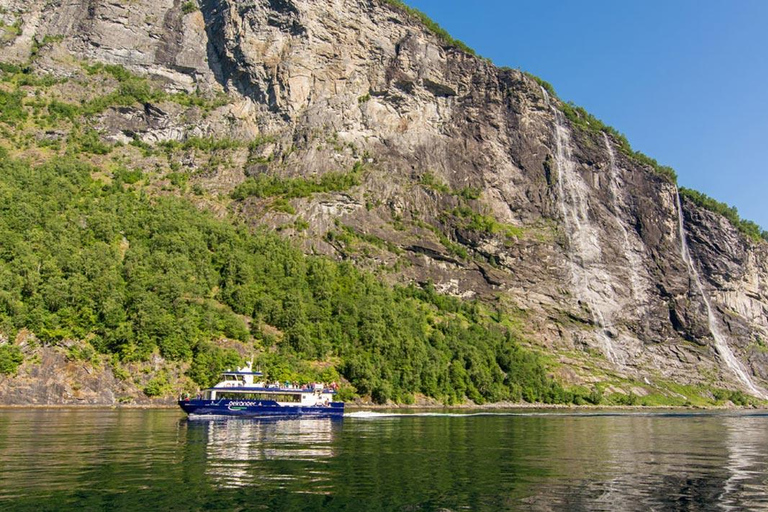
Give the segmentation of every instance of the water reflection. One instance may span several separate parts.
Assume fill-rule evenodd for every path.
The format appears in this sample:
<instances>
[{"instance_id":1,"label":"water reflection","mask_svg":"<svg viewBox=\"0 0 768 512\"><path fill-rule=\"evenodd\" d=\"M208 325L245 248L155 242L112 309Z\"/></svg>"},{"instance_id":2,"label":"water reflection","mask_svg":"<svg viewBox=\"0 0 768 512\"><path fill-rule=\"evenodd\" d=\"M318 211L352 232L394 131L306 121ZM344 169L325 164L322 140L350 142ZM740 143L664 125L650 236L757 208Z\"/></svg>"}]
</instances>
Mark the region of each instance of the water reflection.
<instances>
[{"instance_id":1,"label":"water reflection","mask_svg":"<svg viewBox=\"0 0 768 512\"><path fill-rule=\"evenodd\" d=\"M721 499L721 510L750 510L765 509L768 505L768 460L766 460L766 446L768 446L768 435L765 418L725 418L724 423L726 428L727 452L727 460L726 467L729 475L724 484Z\"/></svg>"},{"instance_id":2,"label":"water reflection","mask_svg":"<svg viewBox=\"0 0 768 512\"><path fill-rule=\"evenodd\" d=\"M251 486L288 487L303 485L306 490L320 493L327 492L327 485L331 480L328 474L319 466L325 460L334 456L334 435L341 427L342 421L338 419L324 418L290 419L203 419L187 420L190 438L199 437L201 433L205 439L206 473L212 484L225 488L231 488Z\"/></svg>"},{"instance_id":3,"label":"water reflection","mask_svg":"<svg viewBox=\"0 0 768 512\"><path fill-rule=\"evenodd\" d=\"M175 411L70 410L0 411L0 510L142 510L149 503L158 510L457 510L768 510L768 416L737 414L546 414L474 415L414 414L400 415L360 414L343 419L190 421Z\"/></svg>"},{"instance_id":4,"label":"water reflection","mask_svg":"<svg viewBox=\"0 0 768 512\"><path fill-rule=\"evenodd\" d=\"M568 417L548 421L547 434L538 448L538 455L520 454L534 468L541 462L541 468L549 471L522 492L522 496L507 504L510 509L550 510L555 509L584 510L700 510L718 508L725 510L768 510L766 479L768 441L765 430L766 418L741 415L672 415L664 416L596 418Z\"/></svg>"}]
</instances>

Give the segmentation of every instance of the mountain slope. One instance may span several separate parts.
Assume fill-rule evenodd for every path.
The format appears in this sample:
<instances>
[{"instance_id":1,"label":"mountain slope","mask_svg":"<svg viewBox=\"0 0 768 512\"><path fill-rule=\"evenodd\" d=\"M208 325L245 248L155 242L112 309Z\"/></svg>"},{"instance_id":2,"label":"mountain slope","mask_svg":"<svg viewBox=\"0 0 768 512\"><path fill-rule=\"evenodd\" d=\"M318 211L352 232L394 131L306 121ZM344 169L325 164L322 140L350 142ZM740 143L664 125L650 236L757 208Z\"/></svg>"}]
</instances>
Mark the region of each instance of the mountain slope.
<instances>
[{"instance_id":1,"label":"mountain slope","mask_svg":"<svg viewBox=\"0 0 768 512\"><path fill-rule=\"evenodd\" d=\"M196 10L194 4L134 2L121 6L95 1L59 3L2 1L7 57L21 63L31 60L32 75L62 79L46 89L47 110L70 112L47 127L29 127L30 138L61 140L61 146L114 151L129 166L145 170L149 189L160 194L184 192L195 202L222 214L228 207L254 226L270 226L308 252L347 260L391 283L417 283L465 299L476 298L502 315L513 315L533 349L553 354L551 366L560 379L588 387L598 379L639 395L654 392L671 382L738 389L762 396L767 379L764 340L768 331L767 245L744 235L725 218L678 194L673 181L654 164L629 150L624 140L549 94L536 80L518 71L497 68L427 29L419 20L392 3L360 0L204 0ZM19 155L33 152L16 140ZM105 172L115 172L107 156Z\"/></svg>"}]
</instances>

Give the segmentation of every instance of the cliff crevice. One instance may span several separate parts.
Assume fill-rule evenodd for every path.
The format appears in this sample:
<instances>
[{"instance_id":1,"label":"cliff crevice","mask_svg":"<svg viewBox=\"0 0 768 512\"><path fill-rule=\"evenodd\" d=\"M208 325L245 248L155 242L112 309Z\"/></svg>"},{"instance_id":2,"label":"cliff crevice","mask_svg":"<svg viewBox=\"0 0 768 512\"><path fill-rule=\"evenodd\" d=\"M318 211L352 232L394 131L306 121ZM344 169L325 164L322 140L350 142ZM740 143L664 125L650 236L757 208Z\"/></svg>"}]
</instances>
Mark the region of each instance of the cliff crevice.
<instances>
[{"instance_id":1,"label":"cliff crevice","mask_svg":"<svg viewBox=\"0 0 768 512\"><path fill-rule=\"evenodd\" d=\"M201 0L198 10L186 10L179 0L138 0L122 5L95 0L49 2L0 0L4 18L22 21L20 35L6 39L2 52L17 62L27 61L35 48L35 71L60 77L74 74L73 61L122 65L172 93L184 92L227 99L203 114L187 106L157 104L105 109L93 126L106 140L152 144L209 137L242 141L250 149L232 149L229 162L191 175L192 184L225 197L247 180L262 177L321 180L327 174L356 172L354 186L285 198L278 209L273 199L246 194L230 205L207 205L235 210L252 224L279 229L307 251L350 260L392 283L430 283L441 292L525 311L527 336L535 345L558 354L581 353L595 367L636 382L657 379L749 389L722 352L724 342L758 389L768 387L768 289L768 248L740 234L725 218L679 198L674 183L622 151L613 136L574 125L561 113L562 104L525 73L497 67L444 42L411 16L385 2L366 0ZM586 371L575 379L585 383L592 377ZM197 161L185 162L194 171Z\"/></svg>"}]
</instances>

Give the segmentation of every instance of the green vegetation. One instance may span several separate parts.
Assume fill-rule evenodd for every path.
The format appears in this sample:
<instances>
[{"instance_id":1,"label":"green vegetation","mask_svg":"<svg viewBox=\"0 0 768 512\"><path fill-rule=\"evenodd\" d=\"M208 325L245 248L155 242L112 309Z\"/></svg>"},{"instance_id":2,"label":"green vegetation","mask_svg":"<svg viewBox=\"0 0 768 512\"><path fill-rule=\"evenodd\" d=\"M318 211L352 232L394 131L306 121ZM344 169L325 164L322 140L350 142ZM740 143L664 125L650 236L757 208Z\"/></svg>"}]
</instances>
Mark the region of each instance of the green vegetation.
<instances>
[{"instance_id":1,"label":"green vegetation","mask_svg":"<svg viewBox=\"0 0 768 512\"><path fill-rule=\"evenodd\" d=\"M198 10L198 6L196 2L194 1L187 1L182 5L181 9L183 14L190 14Z\"/></svg>"},{"instance_id":2,"label":"green vegetation","mask_svg":"<svg viewBox=\"0 0 768 512\"><path fill-rule=\"evenodd\" d=\"M451 188L431 171L426 171L420 178L419 183L426 188L445 194L452 194Z\"/></svg>"},{"instance_id":3,"label":"green vegetation","mask_svg":"<svg viewBox=\"0 0 768 512\"><path fill-rule=\"evenodd\" d=\"M752 221L741 219L736 208L716 200L700 192L682 187L679 190L680 195L688 199L698 206L719 214L725 217L735 227L741 232L756 241L763 240L768 240L768 231L763 230L759 225Z\"/></svg>"},{"instance_id":4,"label":"green vegetation","mask_svg":"<svg viewBox=\"0 0 768 512\"><path fill-rule=\"evenodd\" d=\"M524 72L525 75L536 82L540 87L544 88L551 97L557 98L557 94L552 84L529 72Z\"/></svg>"},{"instance_id":5,"label":"green vegetation","mask_svg":"<svg viewBox=\"0 0 768 512\"><path fill-rule=\"evenodd\" d=\"M738 406L745 406L756 405L756 400L752 397L746 395L742 392L722 389L716 389L712 392L715 400L720 403L729 401Z\"/></svg>"},{"instance_id":6,"label":"green vegetation","mask_svg":"<svg viewBox=\"0 0 768 512\"><path fill-rule=\"evenodd\" d=\"M285 199L307 197L315 193L343 191L360 184L360 178L362 171L362 164L357 163L351 172L327 172L317 179L297 178L283 178L276 176L261 174L255 177L250 178L235 188L231 195L233 199L242 200L248 197L266 198L271 197L281 197Z\"/></svg>"},{"instance_id":7,"label":"green vegetation","mask_svg":"<svg viewBox=\"0 0 768 512\"><path fill-rule=\"evenodd\" d=\"M633 150L626 136L614 128L604 123L581 107L569 102L562 102L558 105L566 117L573 125L589 133L598 134L604 132L610 135L618 145L620 150L628 157L643 165L650 167L657 173L672 183L677 183L677 175L673 168L659 164L656 160L638 151ZM699 206L722 215L743 233L755 240L768 240L768 232L752 221L741 219L736 208L720 202L702 193L690 189L680 188L680 193ZM552 97L556 97L555 89L549 83L530 73L524 73L530 78L546 89Z\"/></svg>"},{"instance_id":8,"label":"green vegetation","mask_svg":"<svg viewBox=\"0 0 768 512\"><path fill-rule=\"evenodd\" d=\"M610 135L618 144L621 151L628 157L643 165L651 167L654 171L673 183L677 183L677 175L673 168L659 164L656 160L638 151L633 150L626 136L611 126L604 123L583 108L571 102L560 101L558 106L569 121L575 126L589 133L598 134L604 132ZM548 82L528 72L523 72L526 76L536 82L540 87L544 88L552 98L558 98L554 87Z\"/></svg>"},{"instance_id":9,"label":"green vegetation","mask_svg":"<svg viewBox=\"0 0 768 512\"><path fill-rule=\"evenodd\" d=\"M473 187L465 187L454 194L465 200L476 200L480 198L481 193L481 189Z\"/></svg>"},{"instance_id":10,"label":"green vegetation","mask_svg":"<svg viewBox=\"0 0 768 512\"><path fill-rule=\"evenodd\" d=\"M605 132L612 136L614 140L618 143L620 149L625 155L641 164L653 168L655 172L664 177L672 183L677 183L677 176L674 170L670 167L661 165L654 159L638 151L633 150L627 138L621 133L611 126L605 124L581 107L577 106L570 102L561 102L560 107L562 111L572 124L588 132L595 133Z\"/></svg>"},{"instance_id":11,"label":"green vegetation","mask_svg":"<svg viewBox=\"0 0 768 512\"><path fill-rule=\"evenodd\" d=\"M62 117L72 120L79 116L92 116L98 114L111 107L128 106L136 104L171 102L188 107L196 106L205 113L228 103L226 95L210 98L203 97L197 92L192 94L180 93L170 94L155 86L145 77L136 75L119 65L83 64L83 69L89 76L106 75L117 81L118 85L114 91L79 104L68 103L53 99L48 108L54 122ZM51 77L35 77L29 68L6 64L0 64L0 68L3 72L2 81L14 83L18 86L50 86L60 81Z\"/></svg>"},{"instance_id":12,"label":"green vegetation","mask_svg":"<svg viewBox=\"0 0 768 512\"><path fill-rule=\"evenodd\" d=\"M417 19L431 32L440 38L446 44L461 50L472 55L476 55L476 52L461 41L453 38L448 32L422 12L409 6L400 0L383 0L388 4L410 15Z\"/></svg>"},{"instance_id":13,"label":"green vegetation","mask_svg":"<svg viewBox=\"0 0 768 512\"><path fill-rule=\"evenodd\" d=\"M187 375L202 387L214 382L223 368L235 366L242 358L232 347L257 354L257 362L271 379L301 381L346 379L345 396L366 395L377 401L412 402L419 393L453 404L467 397L479 403L498 400L651 405L680 400L666 396L604 395L602 389L564 389L548 376L541 357L522 348L511 318L480 304L442 296L431 287L390 287L351 265L308 256L273 234L249 229L198 210L164 182L159 183L172 195L152 195L161 176L182 190L188 190L189 172L170 158L175 151L220 152L248 149L250 161L271 161L256 151L274 137L263 137L250 142L200 137L153 146L135 140L129 147L104 142L87 117L113 106L168 101L209 110L227 99L168 94L119 66L86 66L88 74L108 76L116 91L81 103L67 103L44 93L57 79L35 76L28 68L0 63L0 264L0 334L11 340L20 329L30 329L43 344L79 339L67 355L76 360L94 360L107 355L119 379L131 378L125 368L154 354L190 364ZM327 173L315 179L260 175L245 182L232 193L233 198L270 198L269 209L296 214L289 200L359 186L364 170L360 162L351 171ZM450 212L469 230L519 237L520 230L471 209L468 202L479 199L481 190L470 186L455 191L430 172L421 177L423 187L456 197L460 206ZM682 189L687 198L726 216L747 235L767 237L755 224L740 220L735 210L695 192ZM343 226L328 235L347 244L367 244L397 253L400 249L378 238ZM126 155L166 153L171 170L159 163L156 170L130 168ZM25 358L17 346L0 344L0 373L13 374ZM145 384L144 393L155 397L170 392L170 376L162 371ZM576 107L570 107L581 128L619 134ZM467 260L467 249L427 225L453 255ZM11 158L2 146L23 150L38 145L32 161ZM44 123L64 133L52 142L32 135ZM713 401L749 402L737 393L712 390ZM298 218L292 225L299 231L309 228L306 221ZM85 159L107 163L97 169ZM402 218L395 217L395 227L403 228Z\"/></svg>"},{"instance_id":14,"label":"green vegetation","mask_svg":"<svg viewBox=\"0 0 768 512\"><path fill-rule=\"evenodd\" d=\"M0 346L0 375L11 375L15 374L19 366L23 361L23 355L20 349L14 345L4 344Z\"/></svg>"},{"instance_id":15,"label":"green vegetation","mask_svg":"<svg viewBox=\"0 0 768 512\"><path fill-rule=\"evenodd\" d=\"M0 71L2 71L2 75L0 75L0 82L11 84L16 87L28 86L31 87L48 87L58 83L67 82L65 78L60 79L50 76L40 76L36 75L32 72L32 68L28 65L21 66L4 62L0 62Z\"/></svg>"},{"instance_id":16,"label":"green vegetation","mask_svg":"<svg viewBox=\"0 0 768 512\"><path fill-rule=\"evenodd\" d=\"M421 175L419 182L425 188L444 194L458 197L462 204L458 207L453 209L450 214L462 221L458 224L465 229L479 233L497 234L509 239L521 237L524 229L507 224L501 223L489 215L478 213L465 203L479 199L482 191L478 188L466 186L460 190L454 190L431 171L428 171ZM434 227L424 224L419 225L434 232L438 237L441 243L453 255L463 259L468 259L468 253L465 247L452 241L444 234ZM447 220L448 212L441 215L443 221Z\"/></svg>"},{"instance_id":17,"label":"green vegetation","mask_svg":"<svg viewBox=\"0 0 768 512\"><path fill-rule=\"evenodd\" d=\"M360 242L397 254L402 254L403 250L398 246L379 237L371 234L363 233L349 226L341 225L340 231L329 231L325 237L326 241L331 242L338 242L349 248L354 248L355 244Z\"/></svg>"},{"instance_id":18,"label":"green vegetation","mask_svg":"<svg viewBox=\"0 0 768 512\"><path fill-rule=\"evenodd\" d=\"M454 242L445 235L441 230L434 226L417 219L415 219L413 224L419 227L430 231L435 234L440 242L449 252L451 254L465 260L469 258L469 254L466 247L464 245Z\"/></svg>"},{"instance_id":19,"label":"green vegetation","mask_svg":"<svg viewBox=\"0 0 768 512\"><path fill-rule=\"evenodd\" d=\"M451 254L460 258L461 259L466 260L470 257L466 247L464 245L457 243L450 239L444 234L436 229L435 232L440 242L449 252Z\"/></svg>"},{"instance_id":20,"label":"green vegetation","mask_svg":"<svg viewBox=\"0 0 768 512\"><path fill-rule=\"evenodd\" d=\"M202 342L198 346L188 374L193 380L203 386L212 386L220 380L220 374L221 370L226 368L233 369L239 365L241 361L239 354L231 349L223 349L209 342Z\"/></svg>"},{"instance_id":21,"label":"green vegetation","mask_svg":"<svg viewBox=\"0 0 768 512\"><path fill-rule=\"evenodd\" d=\"M760 404L760 400L746 395L740 391L733 391L706 385L682 384L667 380L655 380L653 384L631 380L621 379L614 379L606 376L604 381L595 384L591 391L581 387L569 390L574 393L576 404L582 399L586 403L609 406L677 407L690 407L725 406L730 403L740 406L756 406ZM612 392L606 392L610 388Z\"/></svg>"},{"instance_id":22,"label":"green vegetation","mask_svg":"<svg viewBox=\"0 0 768 512\"><path fill-rule=\"evenodd\" d=\"M0 41L4 42L12 40L20 35L21 35L22 31L21 27L22 23L21 19L16 19L13 24L9 25L4 22L5 21L0 20L0 32L6 32L1 38L0 36Z\"/></svg>"},{"instance_id":23,"label":"green vegetation","mask_svg":"<svg viewBox=\"0 0 768 512\"><path fill-rule=\"evenodd\" d=\"M500 234L507 238L517 238L523 235L523 229L512 225L501 223L491 216L476 212L467 206L461 206L454 209L451 214L465 221L463 227L475 232L491 234Z\"/></svg>"},{"instance_id":24,"label":"green vegetation","mask_svg":"<svg viewBox=\"0 0 768 512\"><path fill-rule=\"evenodd\" d=\"M157 145L168 151L184 150L183 151L195 150L208 153L216 151L227 150L246 147L245 143L241 141L227 138L199 137L190 137L182 141L171 140L161 142Z\"/></svg>"},{"instance_id":25,"label":"green vegetation","mask_svg":"<svg viewBox=\"0 0 768 512\"><path fill-rule=\"evenodd\" d=\"M0 154L0 235L4 242L0 251L0 331L9 336L26 327L44 344L66 339L83 340L101 354L115 354L119 361L141 361L158 352L167 359L192 361L188 375L201 385L210 384L222 367L234 365L238 355L219 347L216 341L226 337L252 347L269 378L290 373L294 380L311 380L336 372L353 386L344 392L372 396L376 401L410 401L417 392L452 403L468 397L477 402L505 400L568 401L573 397L548 377L538 357L521 348L512 334L484 311L481 305L439 295L431 288L390 288L350 264L309 257L275 235L250 231L205 213L178 197L150 197L132 172L121 168L116 175L129 177L106 183L96 178L99 170L73 157L58 157L37 166ZM167 375L159 374L145 386L148 396L167 393ZM11 369L18 358L3 356Z\"/></svg>"},{"instance_id":26,"label":"green vegetation","mask_svg":"<svg viewBox=\"0 0 768 512\"><path fill-rule=\"evenodd\" d=\"M157 397L172 394L174 390L171 387L166 374L161 372L161 373L149 380L143 390L146 395L150 397Z\"/></svg>"},{"instance_id":27,"label":"green vegetation","mask_svg":"<svg viewBox=\"0 0 768 512\"><path fill-rule=\"evenodd\" d=\"M60 41L63 40L63 36L56 36L46 35L40 40L33 38L31 47L30 52L29 62L33 61L38 57L40 50L47 46Z\"/></svg>"},{"instance_id":28,"label":"green vegetation","mask_svg":"<svg viewBox=\"0 0 768 512\"><path fill-rule=\"evenodd\" d=\"M23 107L22 100L25 96L23 92L18 89L12 92L7 92L1 89L0 90L0 122L2 122L13 126L26 120L27 114Z\"/></svg>"},{"instance_id":29,"label":"green vegetation","mask_svg":"<svg viewBox=\"0 0 768 512\"><path fill-rule=\"evenodd\" d=\"M165 93L152 87L147 78L134 75L122 66L113 65L94 64L96 65L83 65L88 75L103 74L109 75L118 82L118 87L114 92L96 98L82 105L79 114L87 116L98 114L110 107L119 106L128 106L138 103L160 102L168 97Z\"/></svg>"},{"instance_id":30,"label":"green vegetation","mask_svg":"<svg viewBox=\"0 0 768 512\"><path fill-rule=\"evenodd\" d=\"M54 99L49 102L48 107L49 119L53 125L57 123L61 120L65 120L74 121L80 114L80 109L75 105L62 102Z\"/></svg>"},{"instance_id":31,"label":"green vegetation","mask_svg":"<svg viewBox=\"0 0 768 512\"><path fill-rule=\"evenodd\" d=\"M439 177L431 171L426 171L419 179L419 183L426 188L430 189L443 194L457 196L465 200L478 200L481 194L481 189L467 186L459 190L454 190Z\"/></svg>"},{"instance_id":32,"label":"green vegetation","mask_svg":"<svg viewBox=\"0 0 768 512\"><path fill-rule=\"evenodd\" d=\"M108 154L112 151L112 147L108 144L102 142L100 135L96 130L90 129L86 129L85 131L73 130L70 134L68 142L73 149L85 153L97 155L104 155Z\"/></svg>"},{"instance_id":33,"label":"green vegetation","mask_svg":"<svg viewBox=\"0 0 768 512\"><path fill-rule=\"evenodd\" d=\"M113 180L123 183L131 185L135 184L141 180L144 175L142 171L137 169L133 169L133 170L122 167L118 167L113 173Z\"/></svg>"},{"instance_id":34,"label":"green vegetation","mask_svg":"<svg viewBox=\"0 0 768 512\"><path fill-rule=\"evenodd\" d=\"M282 197L277 197L270 203L269 208L272 211L280 212L285 213L291 215L295 215L296 211L294 207L290 204L286 198Z\"/></svg>"}]
</instances>

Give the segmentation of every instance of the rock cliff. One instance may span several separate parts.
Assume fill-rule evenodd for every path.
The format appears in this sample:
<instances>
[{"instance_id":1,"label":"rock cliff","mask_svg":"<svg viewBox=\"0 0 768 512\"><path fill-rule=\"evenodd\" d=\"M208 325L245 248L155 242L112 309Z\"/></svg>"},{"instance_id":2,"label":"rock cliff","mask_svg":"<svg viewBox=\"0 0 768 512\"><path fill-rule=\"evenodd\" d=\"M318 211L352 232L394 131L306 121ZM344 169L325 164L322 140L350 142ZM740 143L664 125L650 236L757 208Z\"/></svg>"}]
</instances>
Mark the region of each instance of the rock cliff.
<instances>
[{"instance_id":1,"label":"rock cliff","mask_svg":"<svg viewBox=\"0 0 768 512\"><path fill-rule=\"evenodd\" d=\"M607 374L646 386L661 381L719 385L765 397L768 386L768 246L745 237L724 218L679 197L675 184L622 149L620 142L609 134L574 123L562 113L562 103L530 76L516 70L501 69L446 42L401 8L381 0L202 0L199 5L175 0L137 0L119 3L97 0L0 0L4 59L31 63L37 72L59 77L81 74L80 62L119 64L173 93L184 92L225 99L209 112L173 103L109 108L98 116L96 127L105 140L151 144L200 136L259 142L248 149L232 149L225 163L184 162L196 186L225 196L242 184L268 176L320 180L329 173L355 173L354 186L291 198L279 208L270 197L245 194L229 206L253 223L273 226L311 252L349 259L392 282L432 283L440 292L482 301L518 315L530 343L556 355L560 376L575 382L591 382Z\"/></svg>"}]
</instances>

